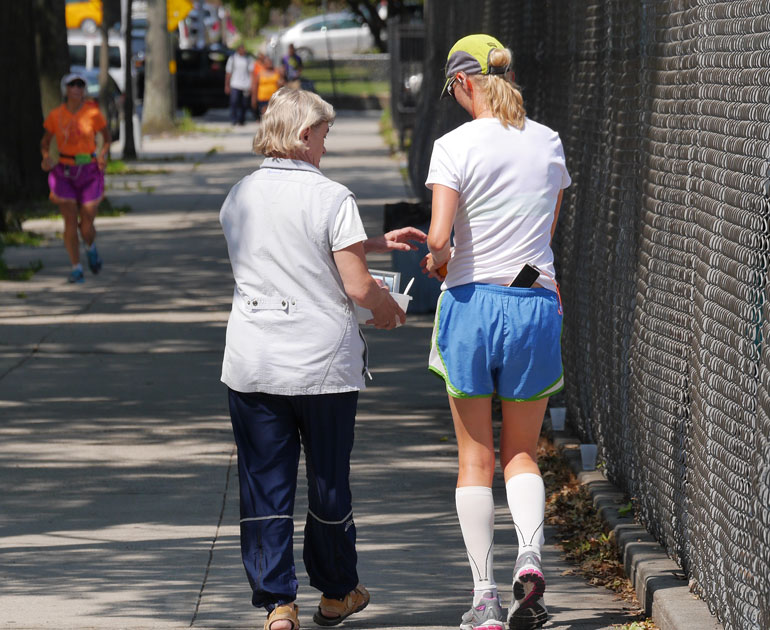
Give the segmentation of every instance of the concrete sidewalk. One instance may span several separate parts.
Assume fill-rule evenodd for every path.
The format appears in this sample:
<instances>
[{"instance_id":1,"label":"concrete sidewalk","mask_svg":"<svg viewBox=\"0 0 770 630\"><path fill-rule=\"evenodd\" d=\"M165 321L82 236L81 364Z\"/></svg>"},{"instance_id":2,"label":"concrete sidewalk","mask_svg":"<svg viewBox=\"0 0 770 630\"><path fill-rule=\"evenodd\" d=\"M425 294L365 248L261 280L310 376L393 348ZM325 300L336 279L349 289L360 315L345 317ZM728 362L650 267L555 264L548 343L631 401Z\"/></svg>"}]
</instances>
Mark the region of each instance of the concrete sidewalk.
<instances>
[{"instance_id":1,"label":"concrete sidewalk","mask_svg":"<svg viewBox=\"0 0 770 630\"><path fill-rule=\"evenodd\" d=\"M110 177L108 195L114 205L130 204L134 211L118 218L99 218L97 226L105 270L79 286L66 285L66 255L59 239L40 249L6 249L6 260L13 265L40 258L45 267L28 282L0 284L0 628L260 628L265 615L250 606L250 594L239 556L237 471L224 387L218 379L233 280L216 215L229 187L260 163L250 152L254 123L234 130L215 120L209 132L186 137L144 139L142 168L167 169L167 173ZM411 316L406 326L390 332L367 330L374 381L360 398L353 476L361 578L373 594L371 607L344 625L355 628L456 628L469 603L472 584L454 508L456 451L445 393L426 367L432 316ZM356 192L368 233L382 233L382 204L409 198L398 169L377 135L379 113L341 113L330 133L321 169ZM627 621L623 602L569 574L557 548L550 543L545 550L550 628L599 630ZM502 480L494 488L497 506L497 578L507 605L515 546ZM297 504L297 561L302 625L309 628L319 594L309 588L300 556L306 501L300 487ZM53 236L61 227L58 220L35 220L24 227ZM388 268L389 256L372 256L371 267Z\"/></svg>"}]
</instances>

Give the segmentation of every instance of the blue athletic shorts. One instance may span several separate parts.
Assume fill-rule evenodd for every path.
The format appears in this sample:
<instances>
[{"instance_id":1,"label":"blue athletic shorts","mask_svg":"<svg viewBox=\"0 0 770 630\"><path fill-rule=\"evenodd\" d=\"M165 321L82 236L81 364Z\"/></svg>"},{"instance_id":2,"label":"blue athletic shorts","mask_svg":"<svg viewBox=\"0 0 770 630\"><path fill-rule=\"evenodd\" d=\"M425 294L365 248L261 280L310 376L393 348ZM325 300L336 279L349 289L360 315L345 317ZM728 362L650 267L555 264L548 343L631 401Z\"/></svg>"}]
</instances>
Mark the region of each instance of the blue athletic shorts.
<instances>
[{"instance_id":1,"label":"blue athletic shorts","mask_svg":"<svg viewBox=\"0 0 770 630\"><path fill-rule=\"evenodd\" d=\"M471 283L447 289L438 299L428 368L443 378L450 396L459 398L488 397L496 392L502 400L526 401L541 399L554 394L563 388L563 371L560 346L562 319L559 298L555 292L544 288L515 288L489 284Z\"/></svg>"}]
</instances>

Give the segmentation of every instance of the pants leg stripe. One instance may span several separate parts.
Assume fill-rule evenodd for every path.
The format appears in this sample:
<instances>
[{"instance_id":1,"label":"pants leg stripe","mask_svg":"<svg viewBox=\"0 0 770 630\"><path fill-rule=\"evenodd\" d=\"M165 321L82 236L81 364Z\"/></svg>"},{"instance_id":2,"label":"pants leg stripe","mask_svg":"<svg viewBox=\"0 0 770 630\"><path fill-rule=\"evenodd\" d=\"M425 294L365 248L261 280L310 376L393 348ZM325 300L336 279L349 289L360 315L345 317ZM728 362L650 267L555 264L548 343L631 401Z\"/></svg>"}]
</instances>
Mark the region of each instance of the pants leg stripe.
<instances>
[{"instance_id":1,"label":"pants leg stripe","mask_svg":"<svg viewBox=\"0 0 770 630\"><path fill-rule=\"evenodd\" d=\"M321 523L328 525L335 525L344 524L353 514L352 510L342 519L338 521L327 521L320 518L310 510L308 508L308 513L314 518Z\"/></svg>"},{"instance_id":2,"label":"pants leg stripe","mask_svg":"<svg viewBox=\"0 0 770 630\"><path fill-rule=\"evenodd\" d=\"M288 515L273 515L269 516L259 517L254 517L244 518L240 519L240 523L255 521L261 521L273 519L293 519L293 517Z\"/></svg>"}]
</instances>

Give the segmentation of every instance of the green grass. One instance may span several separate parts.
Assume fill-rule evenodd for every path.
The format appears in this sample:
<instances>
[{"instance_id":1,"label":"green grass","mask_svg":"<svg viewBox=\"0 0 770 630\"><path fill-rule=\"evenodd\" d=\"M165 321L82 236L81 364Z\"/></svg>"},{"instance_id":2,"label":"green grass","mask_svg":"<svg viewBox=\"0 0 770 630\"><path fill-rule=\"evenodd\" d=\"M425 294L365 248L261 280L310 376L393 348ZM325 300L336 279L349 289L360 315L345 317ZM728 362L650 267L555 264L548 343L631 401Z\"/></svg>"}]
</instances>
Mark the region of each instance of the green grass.
<instances>
[{"instance_id":1,"label":"green grass","mask_svg":"<svg viewBox=\"0 0 770 630\"><path fill-rule=\"evenodd\" d=\"M43 235L30 231L16 231L12 232L0 233L0 240L2 240L2 245L12 247L26 246L31 247L37 247L41 245L45 239Z\"/></svg>"},{"instance_id":2,"label":"green grass","mask_svg":"<svg viewBox=\"0 0 770 630\"><path fill-rule=\"evenodd\" d=\"M123 215L132 211L132 207L126 204L120 205L113 205L108 198L104 198L100 204L97 214L97 217L118 217ZM154 187L149 187L153 189L154 191Z\"/></svg>"},{"instance_id":3,"label":"green grass","mask_svg":"<svg viewBox=\"0 0 770 630\"><path fill-rule=\"evenodd\" d=\"M140 158L137 162L186 162L188 157L184 154L173 154L171 155L149 158Z\"/></svg>"},{"instance_id":4,"label":"green grass","mask_svg":"<svg viewBox=\"0 0 770 630\"><path fill-rule=\"evenodd\" d=\"M369 81L369 71L366 67L360 66L350 66L334 64L334 72L335 80L341 82L357 80ZM331 69L326 62L318 62L318 65L309 65L304 68L302 74L303 78L315 81L324 80L331 80Z\"/></svg>"},{"instance_id":5,"label":"green grass","mask_svg":"<svg viewBox=\"0 0 770 630\"><path fill-rule=\"evenodd\" d=\"M386 82L375 82L355 81L337 82L333 85L330 79L329 81L314 81L315 91L322 96L334 95L336 90L336 95L353 96L376 96L389 93L389 84Z\"/></svg>"},{"instance_id":6,"label":"green grass","mask_svg":"<svg viewBox=\"0 0 770 630\"><path fill-rule=\"evenodd\" d=\"M24 281L28 280L43 267L42 261L38 260L31 262L27 267L9 267L0 259L0 280L15 281ZM21 293L17 293L17 297L26 297L26 294Z\"/></svg>"},{"instance_id":7,"label":"green grass","mask_svg":"<svg viewBox=\"0 0 770 630\"><path fill-rule=\"evenodd\" d=\"M132 207L126 204L115 206L109 201L109 198L105 197L102 200L98 208L97 217L118 217L132 211ZM25 219L33 218L40 219L47 219L51 220L58 219L62 216L55 205L51 203L49 207L37 212L25 215Z\"/></svg>"},{"instance_id":8,"label":"green grass","mask_svg":"<svg viewBox=\"0 0 770 630\"><path fill-rule=\"evenodd\" d=\"M351 96L373 96L387 94L390 88L389 81L374 81L370 79L368 68L360 66L334 65L334 86L332 82L332 75L331 68L324 62L318 62L318 65L313 64L305 67L302 74L303 78L313 81L317 92L321 95L333 95L335 90L338 95Z\"/></svg>"},{"instance_id":9,"label":"green grass","mask_svg":"<svg viewBox=\"0 0 770 630\"><path fill-rule=\"evenodd\" d=\"M162 169L138 168L128 165L122 160L110 160L104 172L109 175L134 175L157 174L166 174L172 172L168 169Z\"/></svg>"},{"instance_id":10,"label":"green grass","mask_svg":"<svg viewBox=\"0 0 770 630\"><path fill-rule=\"evenodd\" d=\"M392 124L392 118L390 108L386 107L383 111L379 123L380 136L393 154L397 149L398 144L395 130Z\"/></svg>"},{"instance_id":11,"label":"green grass","mask_svg":"<svg viewBox=\"0 0 770 630\"><path fill-rule=\"evenodd\" d=\"M226 129L220 127L204 126L195 122L189 109L185 108L180 118L175 121L175 132L180 135L188 133L215 134L221 134L226 133Z\"/></svg>"},{"instance_id":12,"label":"green grass","mask_svg":"<svg viewBox=\"0 0 770 630\"><path fill-rule=\"evenodd\" d=\"M259 35L249 36L243 37L241 41L245 46L247 50L253 54L255 54L260 48L265 39L264 35Z\"/></svg>"}]
</instances>

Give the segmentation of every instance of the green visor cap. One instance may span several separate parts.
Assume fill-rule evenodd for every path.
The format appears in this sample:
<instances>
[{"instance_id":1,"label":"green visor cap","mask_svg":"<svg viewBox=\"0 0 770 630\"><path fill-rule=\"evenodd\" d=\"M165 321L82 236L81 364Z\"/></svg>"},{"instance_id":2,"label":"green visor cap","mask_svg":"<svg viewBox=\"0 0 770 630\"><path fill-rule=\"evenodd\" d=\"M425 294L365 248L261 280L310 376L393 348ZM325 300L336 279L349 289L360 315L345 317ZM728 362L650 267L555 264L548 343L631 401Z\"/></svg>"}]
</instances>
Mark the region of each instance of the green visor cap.
<instances>
[{"instance_id":1,"label":"green visor cap","mask_svg":"<svg viewBox=\"0 0 770 630\"><path fill-rule=\"evenodd\" d=\"M440 99L448 95L447 89L449 84L457 73L462 71L469 75L476 74L503 74L509 69L502 67L489 67L489 56L492 50L506 48L501 42L492 36L484 34L472 34L457 41L448 53L445 69L446 81L442 90Z\"/></svg>"}]
</instances>

